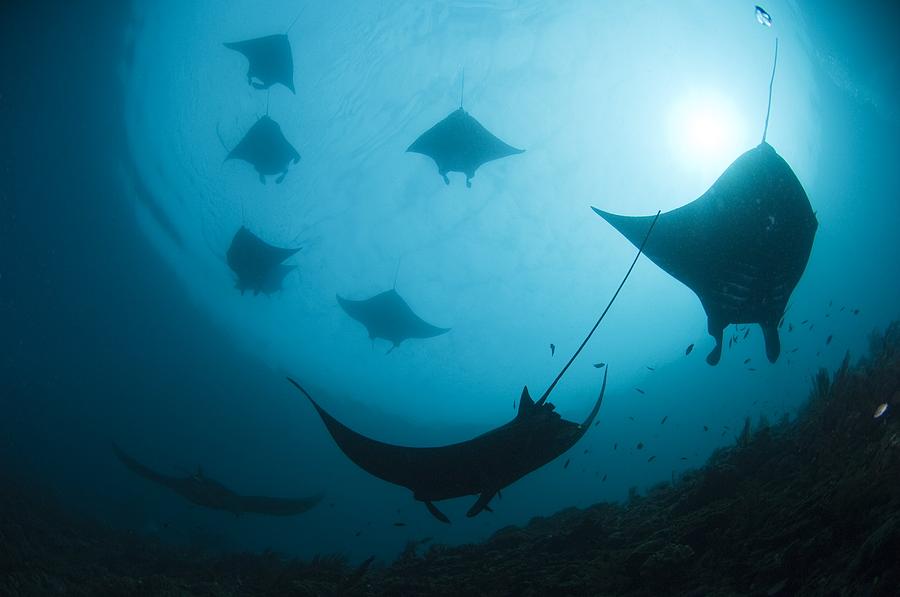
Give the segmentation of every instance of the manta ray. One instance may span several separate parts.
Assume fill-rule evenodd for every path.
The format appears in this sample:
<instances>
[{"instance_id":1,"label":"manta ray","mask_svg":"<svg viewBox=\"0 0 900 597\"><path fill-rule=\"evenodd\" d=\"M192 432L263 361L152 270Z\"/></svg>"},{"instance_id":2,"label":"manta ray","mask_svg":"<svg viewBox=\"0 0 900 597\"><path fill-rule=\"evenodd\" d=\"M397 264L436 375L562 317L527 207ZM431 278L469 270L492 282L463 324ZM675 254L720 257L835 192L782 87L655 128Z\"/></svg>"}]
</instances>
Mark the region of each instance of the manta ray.
<instances>
[{"instance_id":1,"label":"manta ray","mask_svg":"<svg viewBox=\"0 0 900 597\"><path fill-rule=\"evenodd\" d=\"M127 454L114 444L113 448L116 455L123 464L134 473L159 485L166 487L194 504L212 509L230 512L237 516L247 512L275 516L291 516L305 512L315 506L322 498L322 494L301 498L282 498L262 496L245 496L237 494L220 483L205 476L200 468L195 474L184 477L163 475L143 465Z\"/></svg>"},{"instance_id":2,"label":"manta ray","mask_svg":"<svg viewBox=\"0 0 900 597\"><path fill-rule=\"evenodd\" d=\"M441 522L450 523L449 518L432 502L469 495L479 496L467 513L467 517L474 517L483 510L491 511L490 502L504 488L555 459L576 444L590 427L599 410L606 388L607 368L599 396L586 419L580 424L563 419L546 397L535 403L530 396L527 386L522 391L516 416L510 422L467 441L439 447L409 447L384 443L367 437L347 427L322 408L302 386L289 377L290 382L308 398L341 451L360 468L385 481L411 489L415 500L423 502L430 513Z\"/></svg>"},{"instance_id":3,"label":"manta ray","mask_svg":"<svg viewBox=\"0 0 900 597\"><path fill-rule=\"evenodd\" d=\"M433 159L445 183L449 185L448 171L465 173L467 187L471 188L471 180L480 166L488 162L512 155L523 153L524 150L512 147L494 135L464 109L461 98L459 108L419 136L408 148L407 152L423 154Z\"/></svg>"},{"instance_id":4,"label":"manta ray","mask_svg":"<svg viewBox=\"0 0 900 597\"><path fill-rule=\"evenodd\" d=\"M414 499L424 503L429 512L441 522L450 523L449 518L434 505L435 501L473 495L479 496L466 515L473 518L483 510L491 511L490 502L504 488L555 459L575 445L586 433L598 413L605 393L609 368L605 369L599 396L585 420L581 424L563 419L548 400L550 394L599 326L627 280L641 254L643 244L618 288L591 330L539 400L533 402L526 385L522 391L516 415L511 421L470 440L438 447L414 447L389 444L368 437L349 428L330 414L294 379L287 378L311 403L339 448L356 465L379 479L411 489ZM653 228L651 223L645 242Z\"/></svg>"},{"instance_id":5,"label":"manta ray","mask_svg":"<svg viewBox=\"0 0 900 597\"><path fill-rule=\"evenodd\" d=\"M279 124L272 119L268 115L264 115L256 121L238 144L227 155L226 160L237 159L245 161L253 165L259 176L260 181L265 184L267 175L279 175L276 179L276 183L280 184L284 179L291 164L298 164L300 156L296 149L286 140Z\"/></svg>"},{"instance_id":6,"label":"manta ray","mask_svg":"<svg viewBox=\"0 0 900 597\"><path fill-rule=\"evenodd\" d=\"M780 355L778 323L785 310L787 302L807 265L818 224L805 190L789 165L765 140L769 113L761 144L738 157L703 195L690 203L660 216L657 230L644 251L649 259L696 293L707 315L709 333L717 343L706 359L711 366L717 364L721 357L724 328L731 324L760 324L763 333L767 358L774 363ZM617 215L592 208L635 245L646 230L651 218Z\"/></svg>"},{"instance_id":7,"label":"manta ray","mask_svg":"<svg viewBox=\"0 0 900 597\"><path fill-rule=\"evenodd\" d=\"M248 61L247 79L249 84L256 89L268 89L273 85L280 83L294 93L292 49L287 34L275 34L243 41L223 43L225 47L236 51L244 55Z\"/></svg>"},{"instance_id":8,"label":"manta ray","mask_svg":"<svg viewBox=\"0 0 900 597\"><path fill-rule=\"evenodd\" d=\"M389 353L399 346L404 340L412 338L429 338L447 333L451 328L440 328L428 323L415 314L403 298L393 288L364 300L350 300L337 295L337 301L348 315L361 323L367 328L370 339L382 338L392 343Z\"/></svg>"},{"instance_id":9,"label":"manta ray","mask_svg":"<svg viewBox=\"0 0 900 597\"><path fill-rule=\"evenodd\" d=\"M256 295L263 293L268 295L281 290L284 276L297 266L283 264L283 261L300 251L300 248L292 249L274 247L263 241L242 225L233 238L226 255L228 265L237 277L235 286L242 294L247 290L251 290Z\"/></svg>"}]
</instances>

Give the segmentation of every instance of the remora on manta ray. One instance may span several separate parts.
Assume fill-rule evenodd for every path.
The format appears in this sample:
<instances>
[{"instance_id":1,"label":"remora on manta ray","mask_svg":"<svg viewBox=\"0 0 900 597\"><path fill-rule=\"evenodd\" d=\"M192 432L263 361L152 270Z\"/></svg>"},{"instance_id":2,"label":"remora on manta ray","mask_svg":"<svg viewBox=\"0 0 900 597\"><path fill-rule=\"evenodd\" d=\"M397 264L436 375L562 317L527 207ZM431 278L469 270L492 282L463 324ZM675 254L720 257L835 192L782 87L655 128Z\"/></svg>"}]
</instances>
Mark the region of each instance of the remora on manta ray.
<instances>
[{"instance_id":1,"label":"remora on manta ray","mask_svg":"<svg viewBox=\"0 0 900 597\"><path fill-rule=\"evenodd\" d=\"M643 251L643 244L615 293L587 336L538 401L532 401L526 385L522 392L517 415L510 422L467 441L439 447L411 447L388 444L367 437L347 427L322 408L302 386L293 379L287 379L309 399L341 451L359 467L382 480L409 488L416 500L423 502L434 517L445 523L451 522L432 502L470 495L480 496L466 514L472 518L489 507L490 501L504 488L553 460L575 445L590 427L600 408L605 391L608 372L607 366L599 396L587 418L580 424L563 419L547 400L551 392L586 344L612 305ZM645 236L645 243L653 228L652 223Z\"/></svg>"},{"instance_id":2,"label":"remora on manta ray","mask_svg":"<svg viewBox=\"0 0 900 597\"><path fill-rule=\"evenodd\" d=\"M777 328L789 298L806 268L818 223L805 191L791 168L766 141L778 49L777 40L769 91L769 105L761 144L737 158L702 196L689 204L661 215L656 233L644 249L648 258L696 293L708 317L708 331L717 343L706 359L711 366L717 364L721 357L724 328L731 324L758 323L762 328L768 360L775 363L780 353L780 341ZM593 208L595 212L606 220L634 244L638 243L653 216L637 217L617 215Z\"/></svg>"}]
</instances>

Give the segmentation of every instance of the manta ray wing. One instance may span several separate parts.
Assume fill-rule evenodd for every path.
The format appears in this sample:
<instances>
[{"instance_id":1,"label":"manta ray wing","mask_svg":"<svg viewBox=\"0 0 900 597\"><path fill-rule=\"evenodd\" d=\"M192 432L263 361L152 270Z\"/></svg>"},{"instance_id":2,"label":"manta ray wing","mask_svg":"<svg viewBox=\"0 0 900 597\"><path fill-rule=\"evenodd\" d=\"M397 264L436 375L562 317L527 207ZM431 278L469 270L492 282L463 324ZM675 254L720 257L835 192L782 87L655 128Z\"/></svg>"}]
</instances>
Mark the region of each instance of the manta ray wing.
<instances>
[{"instance_id":1,"label":"manta ray wing","mask_svg":"<svg viewBox=\"0 0 900 597\"><path fill-rule=\"evenodd\" d=\"M250 85L257 89L269 89L272 85L280 83L294 93L292 48L286 34L276 34L242 41L224 43L225 47L236 51L244 55L248 61L248 67L247 78Z\"/></svg>"},{"instance_id":2,"label":"manta ray wing","mask_svg":"<svg viewBox=\"0 0 900 597\"><path fill-rule=\"evenodd\" d=\"M804 189L787 163L765 142L734 161L705 194L691 203L661 215L655 232L646 244L645 253L655 264L696 292L707 315L709 331L717 344L706 360L713 366L721 356L723 329L731 323L759 323L764 332L767 356L772 363L779 357L780 349L777 326L791 293L803 274L811 252L817 222ZM613 214L594 208L596 212L637 246L653 217L632 217Z\"/></svg>"},{"instance_id":3,"label":"manta ray wing","mask_svg":"<svg viewBox=\"0 0 900 597\"><path fill-rule=\"evenodd\" d=\"M407 151L425 155L433 159L446 183L449 184L447 173L451 171L465 173L467 180L467 186L471 186L471 180L480 166L490 161L525 152L523 150L510 146L491 133L473 117L466 112L463 108L459 108L425 132L408 147Z\"/></svg>"}]
</instances>

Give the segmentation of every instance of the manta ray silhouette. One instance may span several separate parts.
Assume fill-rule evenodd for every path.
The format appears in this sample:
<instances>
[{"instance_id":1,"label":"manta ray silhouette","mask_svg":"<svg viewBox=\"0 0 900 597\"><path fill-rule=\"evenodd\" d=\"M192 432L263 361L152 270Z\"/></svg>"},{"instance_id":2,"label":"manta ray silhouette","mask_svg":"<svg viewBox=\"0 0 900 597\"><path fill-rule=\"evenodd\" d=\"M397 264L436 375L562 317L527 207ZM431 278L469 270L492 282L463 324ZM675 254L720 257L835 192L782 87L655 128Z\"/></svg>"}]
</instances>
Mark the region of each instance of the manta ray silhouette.
<instances>
[{"instance_id":1,"label":"manta ray silhouette","mask_svg":"<svg viewBox=\"0 0 900 597\"><path fill-rule=\"evenodd\" d=\"M381 338L389 341L393 344L387 353L398 347L404 340L412 338L428 338L447 333L451 329L437 327L428 323L415 314L403 298L393 288L364 300L350 300L337 295L337 301L348 315L361 323L367 328L370 340Z\"/></svg>"},{"instance_id":2,"label":"manta ray silhouette","mask_svg":"<svg viewBox=\"0 0 900 597\"><path fill-rule=\"evenodd\" d=\"M245 513L254 513L275 516L289 516L303 513L315 506L322 498L322 494L301 498L282 498L262 496L244 496L235 493L220 483L205 476L200 468L196 474L185 477L178 477L163 475L143 465L120 449L117 445L113 444L114 453L129 470L142 477L171 490L194 504L212 509L223 510L238 515Z\"/></svg>"},{"instance_id":3,"label":"manta ray silhouette","mask_svg":"<svg viewBox=\"0 0 900 597\"><path fill-rule=\"evenodd\" d=\"M287 34L275 34L243 41L223 43L225 47L236 51L244 55L248 61L247 79L249 84L256 89L267 89L276 84L281 83L294 94L292 49Z\"/></svg>"},{"instance_id":4,"label":"manta ray silhouette","mask_svg":"<svg viewBox=\"0 0 900 597\"><path fill-rule=\"evenodd\" d=\"M280 184L284 179L291 164L297 164L300 159L300 155L292 145L287 141L282 132L280 125L268 116L264 115L256 121L238 144L228 154L225 160L238 159L252 164L259 175L260 181L265 184L267 175L279 175L276 179L276 183Z\"/></svg>"},{"instance_id":5,"label":"manta ray silhouette","mask_svg":"<svg viewBox=\"0 0 900 597\"><path fill-rule=\"evenodd\" d=\"M435 501L471 495L479 496L466 515L472 518L485 509L490 511L490 501L506 487L561 455L577 443L590 427L600 408L605 392L608 374L606 367L598 399L582 424L562 419L548 399L552 391L601 323L621 290L641 254L642 246L615 293L587 336L538 401L532 401L526 385L522 392L516 416L510 422L467 441L439 447L411 447L389 444L369 438L349 428L332 416L294 379L287 378L312 404L341 451L359 467L382 480L409 488L416 500L422 501L433 516L442 522L449 523L449 518L434 505ZM654 227L651 223L647 238Z\"/></svg>"},{"instance_id":6,"label":"manta ray silhouette","mask_svg":"<svg viewBox=\"0 0 900 597\"><path fill-rule=\"evenodd\" d=\"M288 249L275 247L264 242L245 227L241 226L234 236L226 255L228 265L237 276L235 287L243 294L247 290L251 290L256 295L263 293L268 295L281 290L284 276L297 266L283 264L284 260L297 253L301 249Z\"/></svg>"},{"instance_id":7,"label":"manta ray silhouette","mask_svg":"<svg viewBox=\"0 0 900 597\"><path fill-rule=\"evenodd\" d=\"M717 343L706 359L711 366L717 364L721 357L724 328L731 324L757 323L762 327L768 360L775 363L780 353L780 341L777 328L789 298L807 265L818 223L802 185L786 161L764 140L769 118L767 114L762 144L738 157L702 196L686 205L661 215L656 233L644 248L647 257L696 293L707 315L709 332ZM652 217L632 217L613 214L594 208L592 209L636 245ZM772 80L777 62L777 40ZM771 82L768 102L771 107Z\"/></svg>"},{"instance_id":8,"label":"manta ray silhouette","mask_svg":"<svg viewBox=\"0 0 900 597\"><path fill-rule=\"evenodd\" d=\"M433 159L445 183L449 185L448 171L465 173L467 187L471 188L471 180L480 166L488 162L512 155L525 152L505 143L490 132L473 117L464 110L461 96L460 107L421 135L408 147L407 152L420 153Z\"/></svg>"}]
</instances>

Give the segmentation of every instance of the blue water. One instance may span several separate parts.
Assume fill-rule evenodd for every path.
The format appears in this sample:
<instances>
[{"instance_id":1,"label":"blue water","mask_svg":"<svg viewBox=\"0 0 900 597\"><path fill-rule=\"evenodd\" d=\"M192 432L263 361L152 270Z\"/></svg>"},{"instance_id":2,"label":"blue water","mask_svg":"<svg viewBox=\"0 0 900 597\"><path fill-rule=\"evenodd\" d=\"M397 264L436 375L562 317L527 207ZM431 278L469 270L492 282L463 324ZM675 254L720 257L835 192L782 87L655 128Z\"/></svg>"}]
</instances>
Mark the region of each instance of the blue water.
<instances>
[{"instance_id":1,"label":"blue water","mask_svg":"<svg viewBox=\"0 0 900 597\"><path fill-rule=\"evenodd\" d=\"M302 556L330 552L391 557L412 537L452 543L483 539L498 528L569 507L620 499L703 463L713 449L732 443L746 416L776 420L802 405L812 373L863 351L869 331L898 317L900 72L892 11L837 3L770 2L771 30L759 25L749 2L268 2L234 1L39 3L3 7L0 167L1 461L51 484L64 501L115 527L132 529L176 543L228 549L273 549ZM635 248L589 209L644 215L684 205L704 192L730 162L760 142L775 38L781 43L768 138L805 187L820 224L809 264L792 297L780 361L768 364L757 325L713 369L702 360L713 344L695 294L643 257L612 310L552 396L564 418L580 421L592 406L602 379L595 362L609 363L609 388L596 426L568 453L505 490L491 513L465 518L474 496L440 504L455 524L441 525L408 492L363 473L340 453L311 407L283 378L297 377L348 426L384 442L435 446L466 439L508 421L523 385L540 395L589 330L627 269ZM289 496L326 493L316 509L289 519L206 511L129 473L112 455L111 440L157 470L184 476L197 467L239 492ZM417 136L457 107L463 70L466 109L495 134L526 153L484 165L468 190L457 172L446 186L429 158L404 151ZM452 332L432 339L408 341L391 353L338 307L334 295L363 299L391 287L397 274L397 289L421 317ZM238 293L224 257L231 238L242 224L277 246L302 246L282 292L270 297ZM249 164L222 159L266 108L303 157L281 184L261 184ZM266 93L246 84L246 59L221 43L281 32L291 27L296 95L278 85ZM698 147L697 113L719 114L716 142Z\"/></svg>"}]
</instances>

